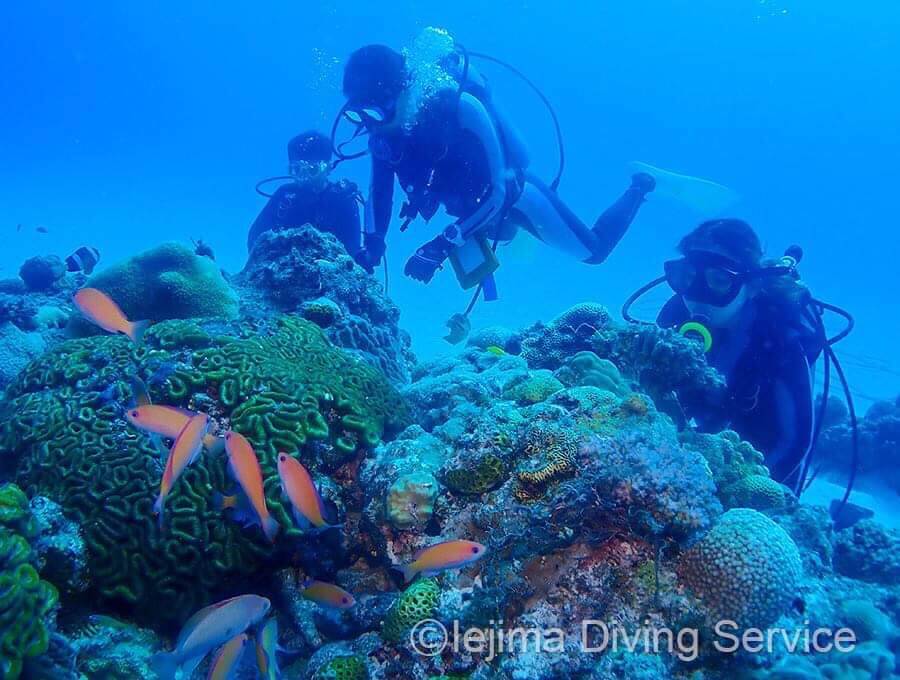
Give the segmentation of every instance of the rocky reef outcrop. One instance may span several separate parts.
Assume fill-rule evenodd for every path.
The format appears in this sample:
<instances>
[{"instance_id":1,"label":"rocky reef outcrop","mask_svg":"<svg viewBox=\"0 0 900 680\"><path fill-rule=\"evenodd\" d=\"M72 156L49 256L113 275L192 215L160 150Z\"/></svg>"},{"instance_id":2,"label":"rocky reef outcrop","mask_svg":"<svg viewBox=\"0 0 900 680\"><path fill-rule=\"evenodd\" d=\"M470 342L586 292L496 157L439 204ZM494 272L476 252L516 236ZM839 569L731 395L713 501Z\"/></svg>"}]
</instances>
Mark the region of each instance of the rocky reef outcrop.
<instances>
[{"instance_id":1,"label":"rocky reef outcrop","mask_svg":"<svg viewBox=\"0 0 900 680\"><path fill-rule=\"evenodd\" d=\"M381 285L357 265L338 240L308 225L300 228L267 231L255 242L245 267L233 280L239 289L246 314L297 313L319 325L335 344L360 356L382 370L397 385L408 381L413 357L410 350L410 338L399 326L400 310L387 298Z\"/></svg>"},{"instance_id":2,"label":"rocky reef outcrop","mask_svg":"<svg viewBox=\"0 0 900 680\"><path fill-rule=\"evenodd\" d=\"M250 591L270 597L278 626L279 660L287 678L517 679L891 677L899 648L898 535L868 520L837 532L826 510L805 505L770 477L762 455L733 432L699 433L689 427L691 411L724 385L694 343L659 329L618 325L599 305L579 305L550 322L518 331L495 328L478 331L457 355L414 364L394 306L332 238L309 227L268 233L256 244L246 268L228 284L237 292L241 308L153 324L139 346L120 336L99 335L50 344L17 373L0 408L0 478L18 484L0 487L0 553L0 586L9 570L27 575L7 586L35 616L11 627L0 596L0 622L25 642L0 647L8 677L149 677L149 655L167 646L189 615L220 598ZM209 450L187 469L170 494L162 529L151 510L165 463L158 442L124 418L140 381L154 403L206 413L218 435L229 429L245 435L258 455L268 509L282 528L274 543L222 510L214 499L235 487L224 456ZM732 621L736 630L850 626L860 637L851 653L791 654L783 637L763 652L724 652L711 644L716 622ZM279 451L294 453L306 467L336 526L301 531L280 488L276 462ZM428 546L453 538L476 541L486 548L477 562L418 575L407 583L397 570ZM621 636L662 630L696 632L673 647L629 648ZM336 607L306 593L310 577L352 592L354 605ZM533 631L498 650L498 632ZM485 639L480 649L453 635L468 629ZM250 654L240 672L253 677Z\"/></svg>"},{"instance_id":3,"label":"rocky reef outcrop","mask_svg":"<svg viewBox=\"0 0 900 680\"><path fill-rule=\"evenodd\" d=\"M859 483L865 486L880 488L886 487L896 493L900 493L900 438L900 397L892 401L887 400L874 403L858 422L859 442ZM832 409L831 424L823 429L816 452L816 464L822 466L824 471L832 472L839 478L845 478L852 464L852 429L844 403L831 399L829 403L840 404Z\"/></svg>"}]
</instances>

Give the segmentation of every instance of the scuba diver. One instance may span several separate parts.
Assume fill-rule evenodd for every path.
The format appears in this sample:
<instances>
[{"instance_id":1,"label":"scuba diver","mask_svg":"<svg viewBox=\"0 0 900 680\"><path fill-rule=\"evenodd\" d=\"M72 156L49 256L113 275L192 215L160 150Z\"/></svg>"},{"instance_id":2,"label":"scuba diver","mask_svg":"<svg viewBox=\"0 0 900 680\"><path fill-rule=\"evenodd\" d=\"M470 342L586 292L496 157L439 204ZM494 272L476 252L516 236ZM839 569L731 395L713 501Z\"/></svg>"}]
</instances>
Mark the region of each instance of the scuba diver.
<instances>
[{"instance_id":1,"label":"scuba diver","mask_svg":"<svg viewBox=\"0 0 900 680\"><path fill-rule=\"evenodd\" d=\"M315 131L308 131L293 138L288 142L289 175L267 178L257 184L257 192L269 199L248 232L247 248L249 252L261 234L273 229L283 229L310 224L321 231L333 234L345 247L352 257L356 257L360 248L361 232L359 209L359 191L355 184L346 180L333 181L328 177L331 170L332 146L327 136ZM259 188L270 181L289 180L269 195Z\"/></svg>"},{"instance_id":2,"label":"scuba diver","mask_svg":"<svg viewBox=\"0 0 900 680\"><path fill-rule=\"evenodd\" d=\"M853 329L852 317L840 309L814 299L807 288L800 282L797 267L803 252L795 245L779 261L764 261L761 242L749 224L737 219L718 219L701 224L681 240L678 249L682 257L665 263L665 276L645 285L629 298L622 312L626 320L636 322L628 310L639 297L659 284L666 282L676 294L660 310L656 323L702 341L708 361L727 379L726 397L719 403L690 405L700 430L717 432L730 427L764 454L772 476L799 495L806 488L813 446L817 438L827 400L832 363L843 383L852 415L852 402L841 367L831 347ZM846 318L849 326L834 338L827 338L822 317L825 310L837 312ZM825 366L824 398L817 413L814 398L814 367L823 354ZM854 468L843 502L847 502L855 473Z\"/></svg>"},{"instance_id":3,"label":"scuba diver","mask_svg":"<svg viewBox=\"0 0 900 680\"><path fill-rule=\"evenodd\" d=\"M549 185L530 172L526 146L496 108L486 83L469 62L469 56L485 57L515 70L502 62L455 47L447 33L428 29L451 44L439 62L438 88L417 82L413 60L383 45L368 45L351 54L343 75L343 91L347 101L335 122L332 139L342 118L357 126L352 140L367 133L371 165L371 186L366 208L364 242L356 260L371 273L382 259L393 208L394 177L408 196L399 216L405 219L402 231L418 216L429 222L441 206L455 221L416 250L403 269L409 277L427 284L449 259L464 290L478 285L486 300L497 298L492 275L499 265L494 253L498 244L510 242L520 229L586 263L601 264L624 235L655 182L649 173L635 173L630 186L590 227L580 220L556 194L565 157L560 143L560 171ZM343 155L345 143L334 146L340 161L366 154ZM549 107L546 98L525 78ZM434 77L434 71L425 69L426 76Z\"/></svg>"}]
</instances>

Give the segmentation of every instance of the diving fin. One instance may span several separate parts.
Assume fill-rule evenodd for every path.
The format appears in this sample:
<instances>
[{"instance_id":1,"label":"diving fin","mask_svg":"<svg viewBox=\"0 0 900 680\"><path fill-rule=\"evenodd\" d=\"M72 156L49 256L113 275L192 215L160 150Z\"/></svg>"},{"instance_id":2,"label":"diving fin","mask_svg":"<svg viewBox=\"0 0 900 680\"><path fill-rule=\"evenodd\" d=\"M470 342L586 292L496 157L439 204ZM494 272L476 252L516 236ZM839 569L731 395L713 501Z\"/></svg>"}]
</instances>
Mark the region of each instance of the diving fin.
<instances>
[{"instance_id":1,"label":"diving fin","mask_svg":"<svg viewBox=\"0 0 900 680\"><path fill-rule=\"evenodd\" d=\"M685 175L662 169L640 161L629 162L629 169L635 173L647 173L656 180L654 195L664 196L684 204L704 217L709 218L720 216L740 200L740 196L734 190L710 180Z\"/></svg>"}]
</instances>

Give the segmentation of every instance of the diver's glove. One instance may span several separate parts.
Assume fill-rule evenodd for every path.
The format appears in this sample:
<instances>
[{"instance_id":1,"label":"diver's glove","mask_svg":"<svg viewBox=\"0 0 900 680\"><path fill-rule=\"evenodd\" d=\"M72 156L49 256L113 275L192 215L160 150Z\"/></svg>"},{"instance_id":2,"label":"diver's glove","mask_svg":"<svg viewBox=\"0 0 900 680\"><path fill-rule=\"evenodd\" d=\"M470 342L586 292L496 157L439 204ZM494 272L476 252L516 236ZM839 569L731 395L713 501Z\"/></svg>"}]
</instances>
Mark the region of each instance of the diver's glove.
<instances>
[{"instance_id":1,"label":"diver's glove","mask_svg":"<svg viewBox=\"0 0 900 680\"><path fill-rule=\"evenodd\" d=\"M406 263L404 272L407 276L424 283L429 283L437 271L442 268L442 264L446 260L455 245L442 234L419 248L416 252Z\"/></svg>"},{"instance_id":2,"label":"diver's glove","mask_svg":"<svg viewBox=\"0 0 900 680\"><path fill-rule=\"evenodd\" d=\"M648 173L640 172L642 173L637 173L632 176L632 181L631 188L637 189L642 194L646 194L652 192L656 186L656 181L654 177Z\"/></svg>"},{"instance_id":3,"label":"diver's glove","mask_svg":"<svg viewBox=\"0 0 900 680\"><path fill-rule=\"evenodd\" d=\"M383 237L376 234L370 234L366 233L364 240L364 245L362 249L358 251L355 257L357 263L370 274L374 273L374 268L379 265L385 253L386 247Z\"/></svg>"}]
</instances>

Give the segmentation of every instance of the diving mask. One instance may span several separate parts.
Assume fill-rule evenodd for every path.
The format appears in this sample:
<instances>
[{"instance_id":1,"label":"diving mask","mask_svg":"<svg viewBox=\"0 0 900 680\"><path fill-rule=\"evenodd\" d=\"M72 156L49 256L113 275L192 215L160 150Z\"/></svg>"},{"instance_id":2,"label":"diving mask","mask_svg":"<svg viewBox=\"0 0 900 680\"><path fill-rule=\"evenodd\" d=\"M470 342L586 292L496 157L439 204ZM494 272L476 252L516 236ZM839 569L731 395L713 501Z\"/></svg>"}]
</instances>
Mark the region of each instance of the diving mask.
<instances>
[{"instance_id":1,"label":"diving mask","mask_svg":"<svg viewBox=\"0 0 900 680\"><path fill-rule=\"evenodd\" d=\"M667 261L664 266L666 280L675 293L683 297L702 303L717 306L726 306L733 302L740 292L744 284L753 274L730 259L717 253L702 251L696 251L681 259Z\"/></svg>"}]
</instances>

